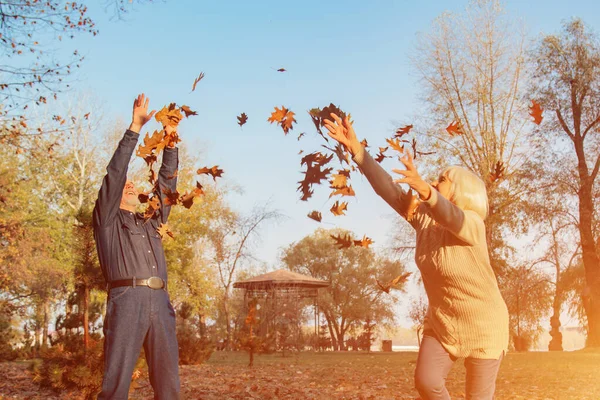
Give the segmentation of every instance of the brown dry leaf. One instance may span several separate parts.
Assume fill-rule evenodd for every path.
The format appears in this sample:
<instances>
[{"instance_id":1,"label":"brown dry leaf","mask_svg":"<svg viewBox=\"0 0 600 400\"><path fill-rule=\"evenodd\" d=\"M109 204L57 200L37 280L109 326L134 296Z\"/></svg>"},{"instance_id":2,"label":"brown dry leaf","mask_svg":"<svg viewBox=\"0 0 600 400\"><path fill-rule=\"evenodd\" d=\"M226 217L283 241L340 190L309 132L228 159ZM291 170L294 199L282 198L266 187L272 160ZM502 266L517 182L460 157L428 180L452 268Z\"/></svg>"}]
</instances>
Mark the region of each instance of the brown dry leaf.
<instances>
[{"instance_id":1,"label":"brown dry leaf","mask_svg":"<svg viewBox=\"0 0 600 400\"><path fill-rule=\"evenodd\" d=\"M347 207L348 203L344 202L340 203L339 201L336 201L330 210L335 216L338 216L345 215L345 211L347 211Z\"/></svg>"},{"instance_id":2,"label":"brown dry leaf","mask_svg":"<svg viewBox=\"0 0 600 400\"><path fill-rule=\"evenodd\" d=\"M197 174L207 174L212 176L215 182L217 177L221 177L224 172L223 170L218 168L218 166L214 166L210 168L206 167L201 168L197 170Z\"/></svg>"},{"instance_id":3,"label":"brown dry leaf","mask_svg":"<svg viewBox=\"0 0 600 400\"><path fill-rule=\"evenodd\" d=\"M382 291L389 294L391 288L395 288L393 287L396 286L401 283L406 283L411 274L411 272L407 272L403 274L402 274L395 278L391 281L385 284L381 284L378 280L376 280L377 284Z\"/></svg>"},{"instance_id":4,"label":"brown dry leaf","mask_svg":"<svg viewBox=\"0 0 600 400\"><path fill-rule=\"evenodd\" d=\"M237 117L238 121L238 125L241 127L242 126L247 122L248 118L248 117L245 113L241 113L241 115Z\"/></svg>"},{"instance_id":5,"label":"brown dry leaf","mask_svg":"<svg viewBox=\"0 0 600 400\"><path fill-rule=\"evenodd\" d=\"M286 108L282 105L281 109L275 106L275 110L268 119L268 122L272 123L275 122L280 125L286 136L288 134L289 130L293 129L293 124L297 122L294 117L295 113Z\"/></svg>"},{"instance_id":6,"label":"brown dry leaf","mask_svg":"<svg viewBox=\"0 0 600 400\"><path fill-rule=\"evenodd\" d=\"M168 236L169 236L174 239L174 235L169 228L167 224L165 224L161 223L161 224L157 229L157 231L163 240Z\"/></svg>"},{"instance_id":7,"label":"brown dry leaf","mask_svg":"<svg viewBox=\"0 0 600 400\"><path fill-rule=\"evenodd\" d=\"M331 238L335 240L336 244L340 250L345 248L349 248L353 245L353 241L351 237L348 235L330 235Z\"/></svg>"},{"instance_id":8,"label":"brown dry leaf","mask_svg":"<svg viewBox=\"0 0 600 400\"><path fill-rule=\"evenodd\" d=\"M384 153L381 153L377 154L377 155L375 159L376 162L380 163L386 158L388 157L383 154Z\"/></svg>"},{"instance_id":9,"label":"brown dry leaf","mask_svg":"<svg viewBox=\"0 0 600 400\"><path fill-rule=\"evenodd\" d=\"M199 81L203 79L205 75L202 71L197 78L195 80L193 84L192 91L192 92L196 89L196 85L197 85Z\"/></svg>"},{"instance_id":10,"label":"brown dry leaf","mask_svg":"<svg viewBox=\"0 0 600 400\"><path fill-rule=\"evenodd\" d=\"M315 211L310 212L307 216L312 219L318 222L320 222L322 221L322 217L321 212L315 210Z\"/></svg>"},{"instance_id":11,"label":"brown dry leaf","mask_svg":"<svg viewBox=\"0 0 600 400\"><path fill-rule=\"evenodd\" d=\"M505 171L505 167L503 162L502 161L498 161L495 165L493 170L490 175L490 182L494 182L498 181L504 177Z\"/></svg>"},{"instance_id":12,"label":"brown dry leaf","mask_svg":"<svg viewBox=\"0 0 600 400\"><path fill-rule=\"evenodd\" d=\"M163 191L166 197L165 198L165 204L168 205L176 205L178 204L180 195L176 189L173 193L169 188L164 188Z\"/></svg>"},{"instance_id":13,"label":"brown dry leaf","mask_svg":"<svg viewBox=\"0 0 600 400\"><path fill-rule=\"evenodd\" d=\"M153 217L155 213L160 207L160 202L158 196L156 196L156 195L149 199L147 203L147 207L143 215L144 220L147 220Z\"/></svg>"},{"instance_id":14,"label":"brown dry leaf","mask_svg":"<svg viewBox=\"0 0 600 400\"><path fill-rule=\"evenodd\" d=\"M409 133L409 132L413 127L412 123L411 125L407 125L401 128L397 128L395 136L399 138L400 137Z\"/></svg>"},{"instance_id":15,"label":"brown dry leaf","mask_svg":"<svg viewBox=\"0 0 600 400\"><path fill-rule=\"evenodd\" d=\"M175 103L172 103L168 106L163 107L160 111L155 114L155 120L160 123L165 127L167 126L176 127L179 123L183 117L180 109L176 107Z\"/></svg>"},{"instance_id":16,"label":"brown dry leaf","mask_svg":"<svg viewBox=\"0 0 600 400\"><path fill-rule=\"evenodd\" d=\"M543 119L542 113L543 115L543 110L540 105L539 103L538 103L534 100L532 100L532 106L529 107L530 109L529 115L533 117L533 122L539 126Z\"/></svg>"},{"instance_id":17,"label":"brown dry leaf","mask_svg":"<svg viewBox=\"0 0 600 400\"><path fill-rule=\"evenodd\" d=\"M306 133L305 132L301 132L298 136L297 138L298 142Z\"/></svg>"},{"instance_id":18,"label":"brown dry leaf","mask_svg":"<svg viewBox=\"0 0 600 400\"><path fill-rule=\"evenodd\" d=\"M187 105L183 105L182 107L181 105L181 110L185 115L186 118L190 116L193 116L198 115L196 111L192 111Z\"/></svg>"},{"instance_id":19,"label":"brown dry leaf","mask_svg":"<svg viewBox=\"0 0 600 400\"><path fill-rule=\"evenodd\" d=\"M185 208L190 209L193 204L194 200L194 198L202 196L204 194L203 187L199 182L196 182L196 188L189 193L184 193L186 194L182 195L179 201Z\"/></svg>"}]
</instances>

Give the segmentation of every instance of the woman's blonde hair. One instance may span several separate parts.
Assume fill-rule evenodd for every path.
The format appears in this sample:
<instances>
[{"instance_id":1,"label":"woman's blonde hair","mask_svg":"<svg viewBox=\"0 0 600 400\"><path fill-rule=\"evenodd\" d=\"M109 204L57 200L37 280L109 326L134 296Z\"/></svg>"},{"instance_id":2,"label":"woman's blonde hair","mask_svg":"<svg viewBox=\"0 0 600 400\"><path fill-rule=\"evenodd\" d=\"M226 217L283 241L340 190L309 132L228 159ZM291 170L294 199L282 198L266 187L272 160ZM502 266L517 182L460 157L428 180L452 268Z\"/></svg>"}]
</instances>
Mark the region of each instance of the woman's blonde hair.
<instances>
[{"instance_id":1,"label":"woman's blonde hair","mask_svg":"<svg viewBox=\"0 0 600 400\"><path fill-rule=\"evenodd\" d=\"M450 201L462 209L475 211L482 219L486 219L488 212L488 199L485 184L477 175L465 168L458 166L451 166L443 171L442 175L447 177L450 182Z\"/></svg>"}]
</instances>

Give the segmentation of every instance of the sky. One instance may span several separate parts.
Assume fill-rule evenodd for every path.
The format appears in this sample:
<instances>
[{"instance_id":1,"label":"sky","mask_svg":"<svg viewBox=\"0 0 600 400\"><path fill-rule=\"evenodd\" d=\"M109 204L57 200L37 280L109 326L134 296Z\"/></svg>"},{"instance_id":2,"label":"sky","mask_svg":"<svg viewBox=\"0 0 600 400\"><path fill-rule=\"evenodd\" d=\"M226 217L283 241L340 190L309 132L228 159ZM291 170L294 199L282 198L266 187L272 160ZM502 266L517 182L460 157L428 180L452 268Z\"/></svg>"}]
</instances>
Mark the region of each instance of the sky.
<instances>
[{"instance_id":1,"label":"sky","mask_svg":"<svg viewBox=\"0 0 600 400\"><path fill-rule=\"evenodd\" d=\"M367 138L370 143L383 143L400 124L408 124L426 108L420 99L419 80L408 59L414 53L418 34L429 30L434 19L445 11L460 12L468 5L467 1L203 1L158 0L150 4L133 4L130 12L119 22L105 6L90 5L89 11L100 31L99 36L81 35L61 45L64 53L76 47L86 58L77 74L74 88L91 94L107 119L129 121L132 101L142 91L150 98L150 107L158 109L171 102L188 105L200 115L181 122L179 134L191 151L201 154L201 165L216 165L225 170L223 184L240 185L244 193L232 193L228 199L235 209L246 212L256 205L268 204L285 215L284 219L263 229L256 255L273 269L281 267L278 255L281 248L310 234L318 227L341 227L351 230L357 236L367 235L375 241L374 249L384 249L389 246L392 231L398 222L391 209L371 189L366 179L355 174L352 183L357 196L349 201L347 217L334 217L329 213L328 190L324 185L315 189L316 196L303 203L296 188L301 177L298 151L315 152L321 143L306 110L333 102L352 115L359 138ZM600 3L592 1L512 1L505 2L508 15L523 21L531 38L560 31L562 21L577 15L596 30L600 25ZM298 122L286 137L280 128L266 122L274 107L283 105L296 113ZM406 316L410 299L418 292L413 281L398 307L398 316L402 325L410 326ZM305 216L314 209L323 212L324 223L320 225ZM249 121L240 129L235 118L244 111ZM201 71L206 76L191 93L192 84ZM156 129L158 124L152 121L143 132ZM296 138L301 131L307 135L299 142ZM398 167L389 161L388 168Z\"/></svg>"}]
</instances>

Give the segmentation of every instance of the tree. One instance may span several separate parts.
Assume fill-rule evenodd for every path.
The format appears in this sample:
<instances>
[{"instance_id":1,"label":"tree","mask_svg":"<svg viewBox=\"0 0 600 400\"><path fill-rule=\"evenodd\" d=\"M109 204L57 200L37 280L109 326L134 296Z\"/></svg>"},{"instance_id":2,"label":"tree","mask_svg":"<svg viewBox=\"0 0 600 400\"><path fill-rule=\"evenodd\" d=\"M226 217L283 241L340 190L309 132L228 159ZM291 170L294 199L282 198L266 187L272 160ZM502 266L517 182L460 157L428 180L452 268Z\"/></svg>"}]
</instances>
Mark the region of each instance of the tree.
<instances>
[{"instance_id":1,"label":"tree","mask_svg":"<svg viewBox=\"0 0 600 400\"><path fill-rule=\"evenodd\" d=\"M222 214L212 221L208 227L205 241L207 254L205 255L215 270L222 295L221 304L227 335L227 346L230 350L233 337L232 333L230 304L231 288L240 270L247 266L247 262L252 260L250 246L253 240L257 238L261 226L270 221L277 220L280 216L279 212L263 207L255 208L248 216L240 216L229 209L223 209Z\"/></svg>"},{"instance_id":2,"label":"tree","mask_svg":"<svg viewBox=\"0 0 600 400\"><path fill-rule=\"evenodd\" d=\"M420 296L418 300L413 300L411 307L409 311L409 317L413 323L416 330L418 342L419 347L421 344L421 340L424 326L424 322L428 311L428 303L423 296Z\"/></svg>"},{"instance_id":3,"label":"tree","mask_svg":"<svg viewBox=\"0 0 600 400\"><path fill-rule=\"evenodd\" d=\"M599 132L600 116L600 48L597 36L590 31L580 19L574 19L564 24L563 31L560 35L547 35L540 40L532 54L534 73L532 84L532 90L542 107L547 110L543 130L538 132L546 141L550 138L567 140L571 147L572 162L562 166L564 171L572 170L576 172L577 180L574 184L578 199L578 225L586 283L584 302L588 325L588 337L587 346L594 347L600 346L600 254L598 250L598 242L600 235L596 227L597 221L598 198L595 187L600 169L600 136Z\"/></svg>"},{"instance_id":4,"label":"tree","mask_svg":"<svg viewBox=\"0 0 600 400\"><path fill-rule=\"evenodd\" d=\"M542 330L540 321L546 314L551 302L551 281L547 275L538 269L533 265L516 267L509 270L505 278L503 294L509 313L509 328L512 335L515 351L527 351L537 339Z\"/></svg>"},{"instance_id":5,"label":"tree","mask_svg":"<svg viewBox=\"0 0 600 400\"><path fill-rule=\"evenodd\" d=\"M435 20L431 31L420 38L417 52L412 61L421 79L431 127L423 137L425 146L430 150L435 150L441 165L459 164L473 171L485 182L489 201L489 213L486 222L487 239L492 266L496 274L501 278L508 266L506 259L509 247L504 237L509 231L512 236L520 228L520 211L523 207L524 194L531 192L529 170L525 165L531 158L525 145L530 119L524 111L523 97L525 52L524 35L514 19L506 15L498 0L473 0L463 15L444 13ZM452 121L458 122L463 134L452 137L443 129ZM490 179L497 164L503 170L502 179Z\"/></svg>"},{"instance_id":6,"label":"tree","mask_svg":"<svg viewBox=\"0 0 600 400\"><path fill-rule=\"evenodd\" d=\"M318 279L330 281L331 285L325 289L321 289L319 296L319 306L326 319L334 350L345 350L344 335L352 328L356 328L370 316L373 322L384 325L394 320L392 305L398 300L392 295L387 295L378 288L375 278L383 282L388 282L406 270L402 264L393 260L377 257L373 250L360 247L355 247L339 250L329 235L336 234L346 235L350 233L342 230L327 230L319 229L311 235L287 247L283 252L282 261L291 271L309 275ZM403 289L403 283L396 288Z\"/></svg>"}]
</instances>

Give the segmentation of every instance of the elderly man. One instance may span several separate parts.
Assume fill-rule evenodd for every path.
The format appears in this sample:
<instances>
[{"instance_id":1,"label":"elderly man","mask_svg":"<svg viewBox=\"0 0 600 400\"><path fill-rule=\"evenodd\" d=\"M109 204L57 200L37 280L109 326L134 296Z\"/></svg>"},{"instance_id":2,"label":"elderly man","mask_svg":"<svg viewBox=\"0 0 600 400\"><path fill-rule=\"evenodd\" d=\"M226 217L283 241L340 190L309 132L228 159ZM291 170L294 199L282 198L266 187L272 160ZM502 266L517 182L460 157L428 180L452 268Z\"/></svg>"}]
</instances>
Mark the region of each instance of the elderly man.
<instances>
[{"instance_id":1,"label":"elderly man","mask_svg":"<svg viewBox=\"0 0 600 400\"><path fill-rule=\"evenodd\" d=\"M94 234L101 267L107 284L108 296L104 327L105 342L104 347L105 362L102 390L97 399L127 399L133 370L143 346L156 399L172 400L179 398L178 349L175 327L175 314L167 292L167 268L161 238L157 232L158 225L166 223L171 207L164 202L163 189L176 190L176 180L175 173L178 167L178 150L173 143L164 150L162 164L158 177L160 197L160 207L155 216L146 221L135 211L139 204L138 193L132 182L127 180L128 165L138 139L140 130L154 115L155 111L148 113L148 99L141 93L134 102L132 123L125 133L108 165L93 213Z\"/></svg>"}]
</instances>

